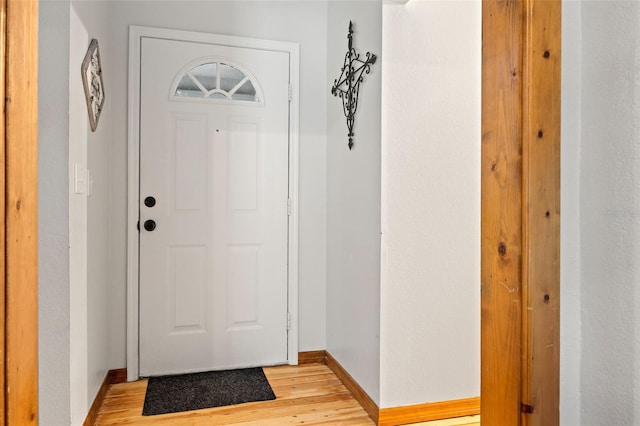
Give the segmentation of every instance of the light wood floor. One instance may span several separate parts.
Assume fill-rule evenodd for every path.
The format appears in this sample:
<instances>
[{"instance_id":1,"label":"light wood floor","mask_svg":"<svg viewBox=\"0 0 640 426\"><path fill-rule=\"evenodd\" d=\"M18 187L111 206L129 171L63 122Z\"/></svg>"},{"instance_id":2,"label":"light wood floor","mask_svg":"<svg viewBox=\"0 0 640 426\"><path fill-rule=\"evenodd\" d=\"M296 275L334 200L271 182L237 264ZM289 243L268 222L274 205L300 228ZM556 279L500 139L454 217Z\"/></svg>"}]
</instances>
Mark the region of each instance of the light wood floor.
<instances>
[{"instance_id":1,"label":"light wood floor","mask_svg":"<svg viewBox=\"0 0 640 426\"><path fill-rule=\"evenodd\" d=\"M469 416L451 419L435 421L419 423L414 424L411 426L480 426L480 415L476 416Z\"/></svg>"},{"instance_id":2,"label":"light wood floor","mask_svg":"<svg viewBox=\"0 0 640 426\"><path fill-rule=\"evenodd\" d=\"M171 414L148 416L141 416L147 384L147 380L113 385L108 392L96 422L96 426L119 425L194 425L256 425L273 426L302 424L309 425L374 425L364 410L353 398L349 392L327 366L320 364L299 366L287 366L264 368L265 374L277 398L276 400ZM420 423L420 425L437 426L464 426L479 425L479 420L467 417L472 421L451 423L455 419L438 422Z\"/></svg>"}]
</instances>

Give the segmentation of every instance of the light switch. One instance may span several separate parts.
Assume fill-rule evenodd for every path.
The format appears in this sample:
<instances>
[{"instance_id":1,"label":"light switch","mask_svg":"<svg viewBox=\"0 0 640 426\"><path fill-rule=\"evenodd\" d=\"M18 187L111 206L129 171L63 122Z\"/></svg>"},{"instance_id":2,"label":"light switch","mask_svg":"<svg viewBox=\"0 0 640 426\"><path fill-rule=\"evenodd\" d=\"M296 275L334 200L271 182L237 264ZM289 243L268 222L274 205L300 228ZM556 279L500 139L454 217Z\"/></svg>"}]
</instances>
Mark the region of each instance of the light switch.
<instances>
[{"instance_id":1,"label":"light switch","mask_svg":"<svg viewBox=\"0 0 640 426\"><path fill-rule=\"evenodd\" d=\"M87 184L86 180L87 172L84 166L78 164L74 164L73 169L73 194L83 194L86 192Z\"/></svg>"}]
</instances>

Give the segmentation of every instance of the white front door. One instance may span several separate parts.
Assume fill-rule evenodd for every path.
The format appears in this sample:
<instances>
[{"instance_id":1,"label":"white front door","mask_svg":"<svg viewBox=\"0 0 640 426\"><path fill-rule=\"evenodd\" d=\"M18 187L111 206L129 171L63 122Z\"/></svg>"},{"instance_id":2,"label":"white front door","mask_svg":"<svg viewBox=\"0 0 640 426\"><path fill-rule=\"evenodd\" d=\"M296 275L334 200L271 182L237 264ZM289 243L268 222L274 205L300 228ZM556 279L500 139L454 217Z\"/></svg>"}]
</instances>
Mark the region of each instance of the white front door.
<instances>
[{"instance_id":1,"label":"white front door","mask_svg":"<svg viewBox=\"0 0 640 426\"><path fill-rule=\"evenodd\" d=\"M144 37L141 41L140 129L139 354L141 376L287 363L287 341L289 93L289 53Z\"/></svg>"}]
</instances>

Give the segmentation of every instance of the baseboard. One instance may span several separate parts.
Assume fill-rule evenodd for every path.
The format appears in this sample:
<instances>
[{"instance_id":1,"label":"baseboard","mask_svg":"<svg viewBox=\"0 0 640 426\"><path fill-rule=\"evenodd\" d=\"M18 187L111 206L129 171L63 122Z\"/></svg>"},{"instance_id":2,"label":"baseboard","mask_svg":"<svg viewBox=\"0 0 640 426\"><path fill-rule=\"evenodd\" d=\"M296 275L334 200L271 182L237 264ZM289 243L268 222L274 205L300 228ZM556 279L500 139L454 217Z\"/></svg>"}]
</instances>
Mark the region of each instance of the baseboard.
<instances>
[{"instance_id":1,"label":"baseboard","mask_svg":"<svg viewBox=\"0 0 640 426\"><path fill-rule=\"evenodd\" d=\"M100 409L101 408L108 390L111 385L126 382L127 372L126 368L122 368L124 369L109 370L106 375L96 396L89 411L83 424L83 426L93 426L97 419Z\"/></svg>"},{"instance_id":2,"label":"baseboard","mask_svg":"<svg viewBox=\"0 0 640 426\"><path fill-rule=\"evenodd\" d=\"M315 364L319 363L320 364L326 364L326 357L327 353L326 350L320 350L316 351L298 352L298 365Z\"/></svg>"},{"instance_id":3,"label":"baseboard","mask_svg":"<svg viewBox=\"0 0 640 426\"><path fill-rule=\"evenodd\" d=\"M382 426L396 426L428 421L439 420L476 415L480 414L480 397L413 405L379 409L377 405L333 356L325 350L318 351L300 352L298 357L299 365L318 363L326 364L342 382L377 425Z\"/></svg>"},{"instance_id":4,"label":"baseboard","mask_svg":"<svg viewBox=\"0 0 640 426\"><path fill-rule=\"evenodd\" d=\"M341 365L338 361L325 350L301 352L298 355L298 364L301 365L319 363L327 365L351 393L356 400L365 410L375 423L377 422L379 411L378 407L375 403L345 369Z\"/></svg>"},{"instance_id":5,"label":"baseboard","mask_svg":"<svg viewBox=\"0 0 640 426\"><path fill-rule=\"evenodd\" d=\"M430 403L416 405L386 408L380 409L378 426L392 426L401 425L460 417L476 415L480 414L480 397Z\"/></svg>"},{"instance_id":6,"label":"baseboard","mask_svg":"<svg viewBox=\"0 0 640 426\"><path fill-rule=\"evenodd\" d=\"M109 380L111 385L122 383L125 383L127 380L127 369L125 368L120 368L122 369L118 369L110 370L108 373Z\"/></svg>"},{"instance_id":7,"label":"baseboard","mask_svg":"<svg viewBox=\"0 0 640 426\"><path fill-rule=\"evenodd\" d=\"M373 421L378 425L379 409L377 405L344 368L340 364L331 354L327 352L326 357L326 364L334 373L351 393L356 400L364 409Z\"/></svg>"}]
</instances>

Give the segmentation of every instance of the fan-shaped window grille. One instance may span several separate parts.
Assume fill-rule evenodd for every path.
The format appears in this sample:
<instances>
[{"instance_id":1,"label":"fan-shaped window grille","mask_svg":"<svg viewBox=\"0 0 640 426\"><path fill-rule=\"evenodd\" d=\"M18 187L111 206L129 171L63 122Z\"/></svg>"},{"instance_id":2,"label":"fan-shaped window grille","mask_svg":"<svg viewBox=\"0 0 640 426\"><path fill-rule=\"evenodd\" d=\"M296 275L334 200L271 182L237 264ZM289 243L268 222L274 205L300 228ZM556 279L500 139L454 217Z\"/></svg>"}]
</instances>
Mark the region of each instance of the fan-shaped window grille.
<instances>
[{"instance_id":1,"label":"fan-shaped window grille","mask_svg":"<svg viewBox=\"0 0 640 426\"><path fill-rule=\"evenodd\" d=\"M180 74L174 86L173 94L174 98L185 98L211 100L234 101L262 103L261 92L257 83L241 66L222 61L208 61L204 63L200 62L194 66L189 67Z\"/></svg>"}]
</instances>

